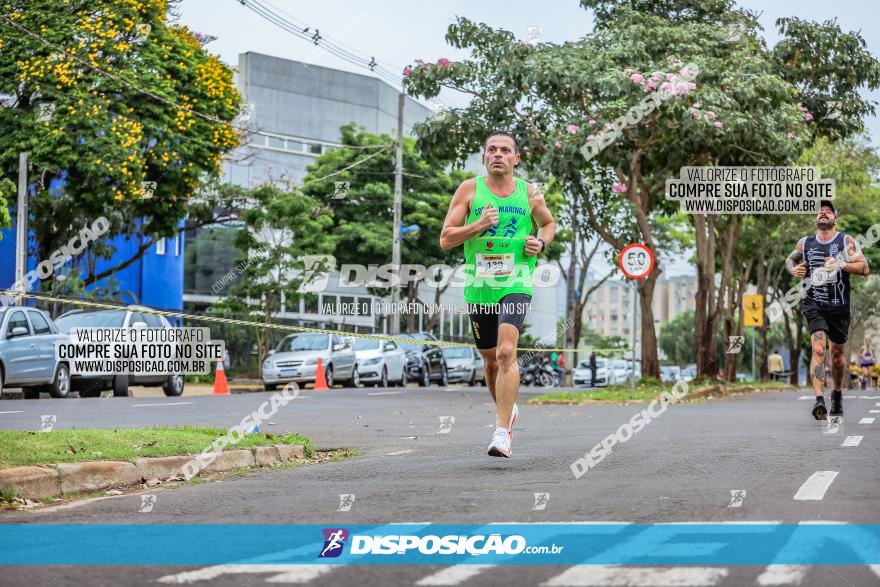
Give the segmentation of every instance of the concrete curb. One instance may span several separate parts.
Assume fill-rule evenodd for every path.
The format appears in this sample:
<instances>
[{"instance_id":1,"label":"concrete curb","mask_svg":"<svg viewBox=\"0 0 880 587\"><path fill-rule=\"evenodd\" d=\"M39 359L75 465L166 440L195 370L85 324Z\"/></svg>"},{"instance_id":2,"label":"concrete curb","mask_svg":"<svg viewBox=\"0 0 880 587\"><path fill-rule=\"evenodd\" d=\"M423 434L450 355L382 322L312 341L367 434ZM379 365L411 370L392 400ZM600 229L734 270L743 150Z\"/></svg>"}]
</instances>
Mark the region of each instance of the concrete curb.
<instances>
[{"instance_id":1,"label":"concrete curb","mask_svg":"<svg viewBox=\"0 0 880 587\"><path fill-rule=\"evenodd\" d=\"M25 466L0 469L0 491L12 491L21 497L36 499L136 485L150 479L166 480L184 477L180 467L194 459L194 455L186 456L144 457L137 458L134 463L123 461L92 461L73 463L63 463L50 466ZM207 475L242 468L263 467L305 458L303 445L286 445L282 444L229 450L218 453L212 463L198 473Z\"/></svg>"}]
</instances>

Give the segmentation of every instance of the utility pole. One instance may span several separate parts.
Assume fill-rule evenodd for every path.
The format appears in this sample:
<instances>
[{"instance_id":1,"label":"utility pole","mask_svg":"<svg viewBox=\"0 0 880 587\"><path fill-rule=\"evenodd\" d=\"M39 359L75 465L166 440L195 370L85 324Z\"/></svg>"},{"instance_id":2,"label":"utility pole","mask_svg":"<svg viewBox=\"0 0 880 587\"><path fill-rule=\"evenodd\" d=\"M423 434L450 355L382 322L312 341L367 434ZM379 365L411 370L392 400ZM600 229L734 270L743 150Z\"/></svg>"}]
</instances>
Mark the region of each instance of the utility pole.
<instances>
[{"instance_id":1,"label":"utility pole","mask_svg":"<svg viewBox=\"0 0 880 587\"><path fill-rule=\"evenodd\" d=\"M751 345L752 355L751 368L753 380L757 380L755 369L755 333L756 329L752 327Z\"/></svg>"},{"instance_id":2,"label":"utility pole","mask_svg":"<svg viewBox=\"0 0 880 587\"><path fill-rule=\"evenodd\" d=\"M400 300L400 282L399 278L401 258L400 243L400 233L402 218L402 185L403 163L403 123L405 99L405 89L403 86L399 95L395 177L394 191L393 234L392 264L399 279L392 282L392 310L389 318L391 322L391 334L399 334L399 319L397 307Z\"/></svg>"},{"instance_id":3,"label":"utility pole","mask_svg":"<svg viewBox=\"0 0 880 587\"><path fill-rule=\"evenodd\" d=\"M26 293L24 278L27 268L28 213L27 188L27 176L28 154L22 151L19 158L18 193L18 207L16 227L16 258L15 275L16 283L20 284L19 293ZM20 306L24 303L24 297L17 297L16 304Z\"/></svg>"},{"instance_id":4,"label":"utility pole","mask_svg":"<svg viewBox=\"0 0 880 587\"><path fill-rule=\"evenodd\" d=\"M638 280L632 279L630 280L633 286L631 310L632 317L631 326L631 356L632 360L631 369L631 389L635 390L635 365L636 331L636 315L637 309L636 300L638 284Z\"/></svg>"}]
</instances>

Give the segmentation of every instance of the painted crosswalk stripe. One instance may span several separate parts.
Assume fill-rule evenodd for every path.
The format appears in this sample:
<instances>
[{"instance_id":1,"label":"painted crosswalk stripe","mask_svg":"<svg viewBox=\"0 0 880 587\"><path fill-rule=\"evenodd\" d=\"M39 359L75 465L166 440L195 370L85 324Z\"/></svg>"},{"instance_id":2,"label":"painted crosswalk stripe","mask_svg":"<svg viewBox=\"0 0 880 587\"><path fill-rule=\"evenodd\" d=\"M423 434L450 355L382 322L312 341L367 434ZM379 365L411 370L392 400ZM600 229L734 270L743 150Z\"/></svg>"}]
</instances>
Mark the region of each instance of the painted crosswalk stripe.
<instances>
[{"instance_id":1,"label":"painted crosswalk stripe","mask_svg":"<svg viewBox=\"0 0 880 587\"><path fill-rule=\"evenodd\" d=\"M870 424L874 423L875 419L876 418L870 417L863 417L859 422L859 424Z\"/></svg>"},{"instance_id":2,"label":"painted crosswalk stripe","mask_svg":"<svg viewBox=\"0 0 880 587\"><path fill-rule=\"evenodd\" d=\"M847 436L841 446L844 447L853 447L858 446L863 438L863 436Z\"/></svg>"},{"instance_id":3,"label":"painted crosswalk stripe","mask_svg":"<svg viewBox=\"0 0 880 587\"><path fill-rule=\"evenodd\" d=\"M266 583L288 583L299 584L306 583L329 572L335 568L343 565L325 565L304 564L300 565L289 565L289 569L282 573L274 575L266 579Z\"/></svg>"},{"instance_id":4,"label":"painted crosswalk stripe","mask_svg":"<svg viewBox=\"0 0 880 587\"><path fill-rule=\"evenodd\" d=\"M826 492L839 473L835 471L818 471L810 476L801 486L793 498L796 500L819 500L823 499Z\"/></svg>"},{"instance_id":5,"label":"painted crosswalk stripe","mask_svg":"<svg viewBox=\"0 0 880 587\"><path fill-rule=\"evenodd\" d=\"M278 564L278 561L284 561L305 554L314 556L314 545L308 545L290 549L267 553L249 558L236 563L214 565L195 570L168 575L159 578L156 582L170 584L185 584L213 580L224 575L229 574L273 573L272 582L304 583L320 575L328 573L334 569L346 566L339 564L328 565L312 564ZM394 524L379 526L373 526L365 529L364 532L380 531ZM317 571L309 569L321 569Z\"/></svg>"},{"instance_id":6,"label":"painted crosswalk stripe","mask_svg":"<svg viewBox=\"0 0 880 587\"><path fill-rule=\"evenodd\" d=\"M869 413L872 414L880 414L880 410L874 409L873 410L869 410Z\"/></svg>"},{"instance_id":7,"label":"painted crosswalk stripe","mask_svg":"<svg viewBox=\"0 0 880 587\"><path fill-rule=\"evenodd\" d=\"M4 411L0 412L0 414L8 414L19 413L23 413L23 411L13 410L15 411Z\"/></svg>"},{"instance_id":8,"label":"painted crosswalk stripe","mask_svg":"<svg viewBox=\"0 0 880 587\"><path fill-rule=\"evenodd\" d=\"M385 456L397 456L405 454L408 454L414 452L411 450L399 450L401 451L389 452L391 453L386 453Z\"/></svg>"},{"instance_id":9,"label":"painted crosswalk stripe","mask_svg":"<svg viewBox=\"0 0 880 587\"><path fill-rule=\"evenodd\" d=\"M166 406L189 405L195 402L170 402L168 403L162 403L140 404L135 404L130 407L147 407L162 406Z\"/></svg>"},{"instance_id":10,"label":"painted crosswalk stripe","mask_svg":"<svg viewBox=\"0 0 880 587\"><path fill-rule=\"evenodd\" d=\"M757 579L757 584L763 586L798 585L802 582L807 573L809 567L805 565L769 564Z\"/></svg>"},{"instance_id":11,"label":"painted crosswalk stripe","mask_svg":"<svg viewBox=\"0 0 880 587\"><path fill-rule=\"evenodd\" d=\"M624 587L680 587L715 586L729 574L727 568L703 567L624 567L616 565L575 565L540 585L547 587Z\"/></svg>"},{"instance_id":12,"label":"painted crosswalk stripe","mask_svg":"<svg viewBox=\"0 0 880 587\"><path fill-rule=\"evenodd\" d=\"M457 585L497 565L486 564L484 565L456 565L445 568L416 582L416 585L425 586L452 586Z\"/></svg>"},{"instance_id":13,"label":"painted crosswalk stripe","mask_svg":"<svg viewBox=\"0 0 880 587\"><path fill-rule=\"evenodd\" d=\"M196 570L179 573L158 578L159 583L184 584L214 580L224 575L266 573L276 573L275 578L279 574L300 573L300 568L313 569L297 575L304 578L306 574L312 573L308 580L324 574L341 565L311 565L269 564L228 564L226 565L215 565ZM306 582L300 580L288 582Z\"/></svg>"}]
</instances>

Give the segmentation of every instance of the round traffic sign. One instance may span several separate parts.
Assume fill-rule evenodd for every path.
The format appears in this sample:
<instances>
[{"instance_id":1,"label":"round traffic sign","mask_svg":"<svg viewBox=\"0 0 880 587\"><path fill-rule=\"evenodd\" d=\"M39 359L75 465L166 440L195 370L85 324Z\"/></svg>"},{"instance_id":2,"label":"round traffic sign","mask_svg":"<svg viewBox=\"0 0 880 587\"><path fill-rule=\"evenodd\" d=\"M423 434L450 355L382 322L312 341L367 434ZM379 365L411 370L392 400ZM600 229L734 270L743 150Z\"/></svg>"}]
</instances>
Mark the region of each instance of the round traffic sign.
<instances>
[{"instance_id":1,"label":"round traffic sign","mask_svg":"<svg viewBox=\"0 0 880 587\"><path fill-rule=\"evenodd\" d=\"M633 279L639 279L646 278L652 271L654 267L655 261L654 255L650 248L643 244L638 243L630 244L623 248L619 256L618 262L619 266L626 277Z\"/></svg>"}]
</instances>

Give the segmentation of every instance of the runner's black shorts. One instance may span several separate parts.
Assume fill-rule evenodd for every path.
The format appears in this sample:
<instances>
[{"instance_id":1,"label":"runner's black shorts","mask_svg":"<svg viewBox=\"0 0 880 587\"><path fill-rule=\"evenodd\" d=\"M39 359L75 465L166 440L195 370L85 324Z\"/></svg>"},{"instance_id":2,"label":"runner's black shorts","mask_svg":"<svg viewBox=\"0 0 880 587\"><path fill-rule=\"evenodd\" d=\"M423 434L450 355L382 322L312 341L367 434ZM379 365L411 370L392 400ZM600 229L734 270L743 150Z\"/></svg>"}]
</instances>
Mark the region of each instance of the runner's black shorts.
<instances>
[{"instance_id":1,"label":"runner's black shorts","mask_svg":"<svg viewBox=\"0 0 880 587\"><path fill-rule=\"evenodd\" d=\"M850 322L850 310L849 305L839 305L821 304L805 302L801 311L808 322L810 334L820 331L825 331L831 341L838 344L843 344L847 342Z\"/></svg>"},{"instance_id":2,"label":"runner's black shorts","mask_svg":"<svg viewBox=\"0 0 880 587\"><path fill-rule=\"evenodd\" d=\"M511 324L521 331L526 314L531 308L531 296L523 293L512 293L505 296L496 304L466 304L477 349L490 349L497 346L499 324Z\"/></svg>"}]
</instances>

